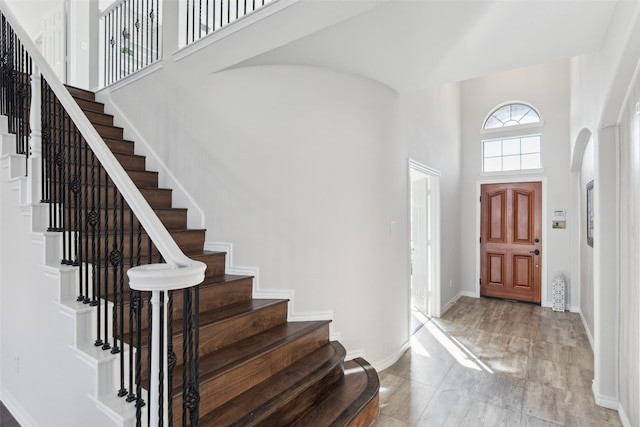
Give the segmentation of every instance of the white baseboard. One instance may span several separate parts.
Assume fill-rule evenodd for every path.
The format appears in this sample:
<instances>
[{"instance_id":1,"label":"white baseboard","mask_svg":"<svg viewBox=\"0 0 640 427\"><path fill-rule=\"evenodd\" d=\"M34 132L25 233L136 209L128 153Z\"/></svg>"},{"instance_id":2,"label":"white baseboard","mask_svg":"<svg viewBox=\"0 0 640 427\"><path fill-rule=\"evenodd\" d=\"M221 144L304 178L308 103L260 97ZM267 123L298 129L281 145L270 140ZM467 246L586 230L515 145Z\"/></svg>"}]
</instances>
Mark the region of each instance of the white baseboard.
<instances>
[{"instance_id":1,"label":"white baseboard","mask_svg":"<svg viewBox=\"0 0 640 427\"><path fill-rule=\"evenodd\" d=\"M457 295L452 298L446 305L441 308L441 316L445 314L448 310L452 308L453 306L457 301L459 299L464 296L474 298L478 298L478 297L475 292L471 291L460 291Z\"/></svg>"},{"instance_id":2,"label":"white baseboard","mask_svg":"<svg viewBox=\"0 0 640 427\"><path fill-rule=\"evenodd\" d=\"M621 404L619 404L618 407L618 412L623 426L626 427L631 427L631 423L626 412Z\"/></svg>"},{"instance_id":3,"label":"white baseboard","mask_svg":"<svg viewBox=\"0 0 640 427\"><path fill-rule=\"evenodd\" d=\"M345 360L352 360L359 357L361 358L365 358L366 354L365 350L363 349L356 349L358 350L348 351L345 357Z\"/></svg>"},{"instance_id":4,"label":"white baseboard","mask_svg":"<svg viewBox=\"0 0 640 427\"><path fill-rule=\"evenodd\" d=\"M596 383L594 380L592 387L592 391L596 404L599 406L614 410L619 410L619 404L618 399L614 397L601 395L597 393L596 388Z\"/></svg>"},{"instance_id":5,"label":"white baseboard","mask_svg":"<svg viewBox=\"0 0 640 427\"><path fill-rule=\"evenodd\" d=\"M590 330L582 312L578 307L576 311L578 313L579 313L580 317L591 347L593 353L595 351L594 348L594 342L592 334Z\"/></svg>"},{"instance_id":6,"label":"white baseboard","mask_svg":"<svg viewBox=\"0 0 640 427\"><path fill-rule=\"evenodd\" d=\"M22 427L38 427L38 425L29 414L14 398L4 387L0 387L0 399L7 408Z\"/></svg>"},{"instance_id":7,"label":"white baseboard","mask_svg":"<svg viewBox=\"0 0 640 427\"><path fill-rule=\"evenodd\" d=\"M372 363L374 368L378 373L388 368L398 361L407 350L411 348L410 340L407 340L401 347L392 354L383 360Z\"/></svg>"}]
</instances>

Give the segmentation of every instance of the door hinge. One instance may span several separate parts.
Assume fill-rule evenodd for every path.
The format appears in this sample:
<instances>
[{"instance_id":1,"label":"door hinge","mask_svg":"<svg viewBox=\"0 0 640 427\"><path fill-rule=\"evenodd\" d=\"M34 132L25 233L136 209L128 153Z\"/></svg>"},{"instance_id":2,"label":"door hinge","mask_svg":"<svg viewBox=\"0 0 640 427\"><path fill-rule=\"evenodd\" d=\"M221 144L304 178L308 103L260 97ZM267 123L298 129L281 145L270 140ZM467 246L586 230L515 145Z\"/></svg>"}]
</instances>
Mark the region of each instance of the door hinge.
<instances>
[{"instance_id":1,"label":"door hinge","mask_svg":"<svg viewBox=\"0 0 640 427\"><path fill-rule=\"evenodd\" d=\"M480 195L479 200L480 204L481 202L482 197Z\"/></svg>"},{"instance_id":2,"label":"door hinge","mask_svg":"<svg viewBox=\"0 0 640 427\"><path fill-rule=\"evenodd\" d=\"M479 284L481 287L481 278L479 278Z\"/></svg>"},{"instance_id":3,"label":"door hinge","mask_svg":"<svg viewBox=\"0 0 640 427\"><path fill-rule=\"evenodd\" d=\"M481 244L481 236L479 239L479 243Z\"/></svg>"}]
</instances>

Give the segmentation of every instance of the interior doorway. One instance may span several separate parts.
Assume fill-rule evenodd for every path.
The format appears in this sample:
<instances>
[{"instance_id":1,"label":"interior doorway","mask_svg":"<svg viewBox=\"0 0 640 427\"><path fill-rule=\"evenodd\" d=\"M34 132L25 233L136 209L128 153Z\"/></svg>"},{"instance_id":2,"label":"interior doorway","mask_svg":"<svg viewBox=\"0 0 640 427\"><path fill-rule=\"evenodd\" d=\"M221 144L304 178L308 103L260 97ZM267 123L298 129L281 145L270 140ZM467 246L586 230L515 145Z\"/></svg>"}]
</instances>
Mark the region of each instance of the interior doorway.
<instances>
[{"instance_id":1,"label":"interior doorway","mask_svg":"<svg viewBox=\"0 0 640 427\"><path fill-rule=\"evenodd\" d=\"M440 278L439 259L440 255L439 210L439 183L440 173L416 162L410 161L409 169L410 193L410 227L411 279L410 283L411 330L414 331L419 325L420 321L431 316L440 317Z\"/></svg>"}]
</instances>

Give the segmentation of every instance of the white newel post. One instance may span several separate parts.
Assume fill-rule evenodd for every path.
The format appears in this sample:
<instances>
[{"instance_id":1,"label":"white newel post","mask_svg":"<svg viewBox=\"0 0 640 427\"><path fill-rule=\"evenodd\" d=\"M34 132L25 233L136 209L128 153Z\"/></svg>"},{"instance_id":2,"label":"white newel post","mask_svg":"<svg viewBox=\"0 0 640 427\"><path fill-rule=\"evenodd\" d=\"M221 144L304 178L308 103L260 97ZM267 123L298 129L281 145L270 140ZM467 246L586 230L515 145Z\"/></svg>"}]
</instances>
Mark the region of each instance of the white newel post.
<instances>
[{"instance_id":1,"label":"white newel post","mask_svg":"<svg viewBox=\"0 0 640 427\"><path fill-rule=\"evenodd\" d=\"M42 97L41 90L41 75L37 65L33 64L33 71L31 77L31 92L30 115L30 130L29 147L30 153L28 163L28 178L27 203L33 204L41 201L42 190L41 187L42 165L42 145L41 112L41 101Z\"/></svg>"},{"instance_id":2,"label":"white newel post","mask_svg":"<svg viewBox=\"0 0 640 427\"><path fill-rule=\"evenodd\" d=\"M151 355L150 378L150 400L149 404L150 418L149 426L154 427L159 426L159 407L163 406L163 425L169 425L168 416L169 412L168 365L168 339L167 322L168 318L167 313L168 291L172 291L189 288L200 283L204 280L204 272L206 267L203 263L195 261L190 265L183 268L168 264L149 264L131 268L128 272L130 289L151 292L152 318L152 344L150 348ZM163 401L160 401L159 386L159 374L162 369L163 374ZM161 328L163 332L163 348L159 347ZM164 301L160 301L162 291L165 296ZM160 322L160 318L164 318L164 326Z\"/></svg>"}]
</instances>

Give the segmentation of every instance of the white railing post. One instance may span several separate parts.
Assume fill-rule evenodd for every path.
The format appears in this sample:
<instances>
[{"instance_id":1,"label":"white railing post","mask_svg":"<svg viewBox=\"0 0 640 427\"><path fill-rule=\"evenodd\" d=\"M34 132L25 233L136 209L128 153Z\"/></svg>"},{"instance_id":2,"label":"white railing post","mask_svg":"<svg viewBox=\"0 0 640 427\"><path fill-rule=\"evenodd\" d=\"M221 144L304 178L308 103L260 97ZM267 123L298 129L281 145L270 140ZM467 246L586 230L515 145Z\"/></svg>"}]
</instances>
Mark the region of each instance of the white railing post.
<instances>
[{"instance_id":1,"label":"white railing post","mask_svg":"<svg viewBox=\"0 0 640 427\"><path fill-rule=\"evenodd\" d=\"M42 78L38 66L34 63L31 78L30 126L29 148L30 152L28 163L28 179L27 202L32 204L41 202L42 150L41 107L42 104L41 83Z\"/></svg>"}]
</instances>

